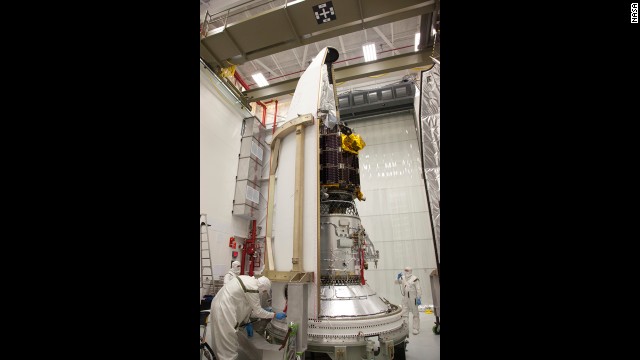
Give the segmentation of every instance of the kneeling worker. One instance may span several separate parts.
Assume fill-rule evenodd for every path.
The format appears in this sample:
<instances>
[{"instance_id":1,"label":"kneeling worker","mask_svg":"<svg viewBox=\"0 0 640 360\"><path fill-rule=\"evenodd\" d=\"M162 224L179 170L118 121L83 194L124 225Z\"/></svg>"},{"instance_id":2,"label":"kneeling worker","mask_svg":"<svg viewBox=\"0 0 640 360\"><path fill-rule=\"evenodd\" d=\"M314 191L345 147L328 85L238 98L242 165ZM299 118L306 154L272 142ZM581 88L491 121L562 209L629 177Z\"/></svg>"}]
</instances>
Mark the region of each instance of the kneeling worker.
<instances>
[{"instance_id":1,"label":"kneeling worker","mask_svg":"<svg viewBox=\"0 0 640 360\"><path fill-rule=\"evenodd\" d=\"M236 331L243 325L249 323L249 317L265 319L284 319L287 315L282 312L275 313L262 309L260 301L260 293L271 290L271 281L264 276L257 279L251 276L238 275L235 279L224 285L213 299L211 307L211 318L209 323L214 353L218 360L235 360L238 356L238 341ZM252 325L248 324L246 329L249 336L253 335Z\"/></svg>"}]
</instances>

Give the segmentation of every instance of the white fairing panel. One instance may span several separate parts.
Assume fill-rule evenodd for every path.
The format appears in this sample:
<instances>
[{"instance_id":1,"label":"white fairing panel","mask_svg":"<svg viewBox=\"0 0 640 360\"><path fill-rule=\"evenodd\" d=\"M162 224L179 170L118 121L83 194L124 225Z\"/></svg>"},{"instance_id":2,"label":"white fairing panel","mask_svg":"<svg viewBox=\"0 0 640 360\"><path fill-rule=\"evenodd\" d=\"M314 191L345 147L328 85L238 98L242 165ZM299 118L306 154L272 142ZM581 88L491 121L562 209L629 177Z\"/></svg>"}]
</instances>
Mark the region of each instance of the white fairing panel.
<instances>
[{"instance_id":1,"label":"white fairing panel","mask_svg":"<svg viewBox=\"0 0 640 360\"><path fill-rule=\"evenodd\" d=\"M282 139L279 156L275 187L273 228L272 233L273 239L274 270L279 271L292 271L292 261L293 251L292 247L293 233L295 178L296 134L293 132ZM316 119L313 124L304 128L304 157L303 224L302 267L305 272L314 272L314 284L317 284L318 231L319 174L318 163L318 127ZM328 48L324 47L300 78L286 116L287 121L297 118L298 115L309 114L316 118L321 96L321 69L324 63ZM317 294L314 286L309 298L309 310L318 308L316 302Z\"/></svg>"}]
</instances>

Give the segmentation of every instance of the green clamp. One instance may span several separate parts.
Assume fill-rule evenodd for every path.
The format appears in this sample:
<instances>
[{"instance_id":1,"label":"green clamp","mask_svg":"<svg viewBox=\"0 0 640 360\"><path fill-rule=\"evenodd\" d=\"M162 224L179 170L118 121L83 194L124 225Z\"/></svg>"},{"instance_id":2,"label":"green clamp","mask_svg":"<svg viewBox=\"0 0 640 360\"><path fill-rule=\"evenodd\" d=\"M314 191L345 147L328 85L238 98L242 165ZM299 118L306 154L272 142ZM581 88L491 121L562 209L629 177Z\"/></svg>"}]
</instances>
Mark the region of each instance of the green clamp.
<instances>
[{"instance_id":1,"label":"green clamp","mask_svg":"<svg viewBox=\"0 0 640 360\"><path fill-rule=\"evenodd\" d=\"M291 335L296 335L298 330L298 327L299 325L292 322L290 322L288 326L288 327L291 331Z\"/></svg>"}]
</instances>

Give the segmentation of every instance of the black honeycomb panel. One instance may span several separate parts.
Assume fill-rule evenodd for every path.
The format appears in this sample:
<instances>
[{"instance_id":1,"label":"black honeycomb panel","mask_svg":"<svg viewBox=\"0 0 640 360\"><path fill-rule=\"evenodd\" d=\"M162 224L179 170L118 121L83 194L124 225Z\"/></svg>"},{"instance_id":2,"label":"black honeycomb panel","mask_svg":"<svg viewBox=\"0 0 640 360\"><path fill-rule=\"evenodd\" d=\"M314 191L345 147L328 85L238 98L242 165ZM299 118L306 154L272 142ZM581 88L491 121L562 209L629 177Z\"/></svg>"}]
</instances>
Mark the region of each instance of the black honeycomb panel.
<instances>
[{"instance_id":1,"label":"black honeycomb panel","mask_svg":"<svg viewBox=\"0 0 640 360\"><path fill-rule=\"evenodd\" d=\"M340 132L337 126L333 129L329 129L321 125L320 130L320 182L324 185L339 185L340 188L351 189L360 185L359 172L359 164L358 155L342 150Z\"/></svg>"},{"instance_id":2,"label":"black honeycomb panel","mask_svg":"<svg viewBox=\"0 0 640 360\"><path fill-rule=\"evenodd\" d=\"M337 149L341 147L341 142L340 137L331 135L320 137L324 140L324 144L321 149Z\"/></svg>"}]
</instances>

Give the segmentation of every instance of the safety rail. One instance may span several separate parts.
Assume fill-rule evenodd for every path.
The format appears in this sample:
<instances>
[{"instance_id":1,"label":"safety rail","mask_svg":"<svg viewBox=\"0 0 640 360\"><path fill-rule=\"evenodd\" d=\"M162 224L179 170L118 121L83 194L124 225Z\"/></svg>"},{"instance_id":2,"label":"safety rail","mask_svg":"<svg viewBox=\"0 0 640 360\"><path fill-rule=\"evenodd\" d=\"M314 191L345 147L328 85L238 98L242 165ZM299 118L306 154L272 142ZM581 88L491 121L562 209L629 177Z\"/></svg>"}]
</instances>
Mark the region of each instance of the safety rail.
<instances>
[{"instance_id":1,"label":"safety rail","mask_svg":"<svg viewBox=\"0 0 640 360\"><path fill-rule=\"evenodd\" d=\"M258 15L262 13L270 10L275 6L279 6L288 4L290 0L250 0L234 6L226 10L221 11L212 14L207 10L205 17L201 25L201 38L207 37L210 30L219 29L222 31L226 28L228 23L240 20L241 15L245 18ZM266 6L270 6L262 11L256 12L256 14L247 15L247 12Z\"/></svg>"}]
</instances>

